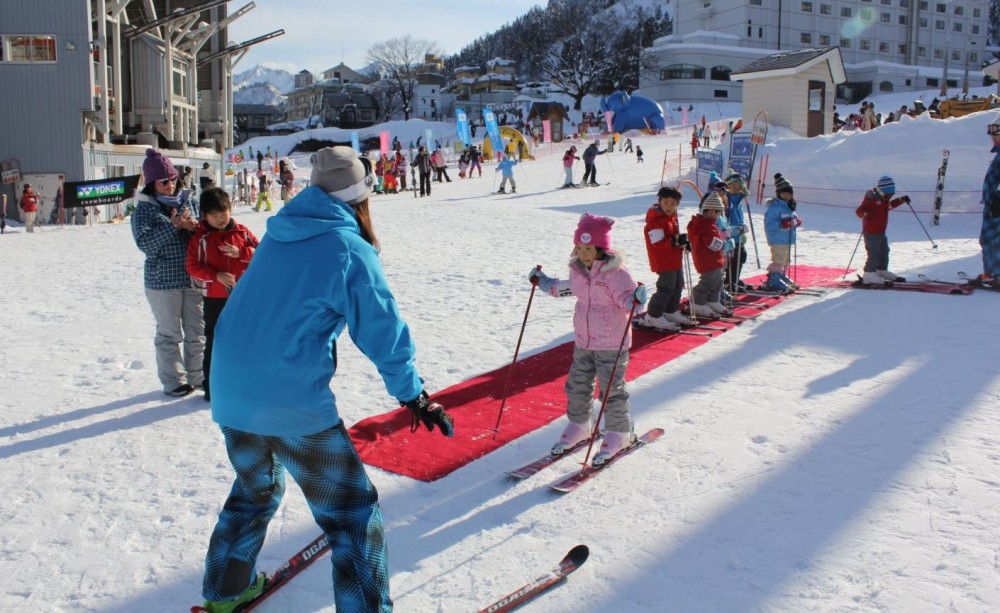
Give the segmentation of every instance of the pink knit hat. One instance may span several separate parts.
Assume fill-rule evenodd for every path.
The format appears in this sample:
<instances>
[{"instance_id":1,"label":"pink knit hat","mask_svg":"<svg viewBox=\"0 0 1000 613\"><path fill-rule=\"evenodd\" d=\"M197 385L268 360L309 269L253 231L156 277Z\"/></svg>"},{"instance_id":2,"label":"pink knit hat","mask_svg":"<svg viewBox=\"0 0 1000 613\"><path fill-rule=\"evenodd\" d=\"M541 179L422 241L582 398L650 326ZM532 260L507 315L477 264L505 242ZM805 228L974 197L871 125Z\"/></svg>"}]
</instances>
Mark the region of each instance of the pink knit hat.
<instances>
[{"instance_id":1,"label":"pink knit hat","mask_svg":"<svg viewBox=\"0 0 1000 613\"><path fill-rule=\"evenodd\" d=\"M146 157L143 162L142 167L143 178L146 185L165 178L177 177L178 173L173 164L157 150L149 147L146 151Z\"/></svg>"},{"instance_id":2,"label":"pink knit hat","mask_svg":"<svg viewBox=\"0 0 1000 613\"><path fill-rule=\"evenodd\" d=\"M611 248L610 235L612 227L615 222L612 218L599 216L588 213L584 213L581 217L574 235L574 243L580 245L587 245L601 248L608 252Z\"/></svg>"}]
</instances>

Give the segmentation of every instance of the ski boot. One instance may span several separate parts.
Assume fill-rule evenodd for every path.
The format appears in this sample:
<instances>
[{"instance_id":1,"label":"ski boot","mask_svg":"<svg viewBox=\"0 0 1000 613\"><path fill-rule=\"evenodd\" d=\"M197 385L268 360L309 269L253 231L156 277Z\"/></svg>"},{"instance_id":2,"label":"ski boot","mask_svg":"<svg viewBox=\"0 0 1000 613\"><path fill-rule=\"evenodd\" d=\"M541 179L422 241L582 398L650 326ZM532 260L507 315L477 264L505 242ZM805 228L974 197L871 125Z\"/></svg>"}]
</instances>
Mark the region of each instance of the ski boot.
<instances>
[{"instance_id":1,"label":"ski boot","mask_svg":"<svg viewBox=\"0 0 1000 613\"><path fill-rule=\"evenodd\" d=\"M637 441L636 435L632 432L624 433L608 431L603 440L600 451L595 455L592 461L592 467L597 468L602 466L610 460L616 455L626 449Z\"/></svg>"},{"instance_id":2,"label":"ski boot","mask_svg":"<svg viewBox=\"0 0 1000 613\"><path fill-rule=\"evenodd\" d=\"M238 596L235 599L222 601L206 601L201 608L205 613L230 613L238 607L247 603L258 597L264 589L266 582L266 573L260 572L253 583L249 586Z\"/></svg>"},{"instance_id":3,"label":"ski boot","mask_svg":"<svg viewBox=\"0 0 1000 613\"><path fill-rule=\"evenodd\" d=\"M582 441L587 439L591 433L590 423L580 424L570 422L565 428L558 441L551 449L550 453L553 455L561 455Z\"/></svg>"}]
</instances>

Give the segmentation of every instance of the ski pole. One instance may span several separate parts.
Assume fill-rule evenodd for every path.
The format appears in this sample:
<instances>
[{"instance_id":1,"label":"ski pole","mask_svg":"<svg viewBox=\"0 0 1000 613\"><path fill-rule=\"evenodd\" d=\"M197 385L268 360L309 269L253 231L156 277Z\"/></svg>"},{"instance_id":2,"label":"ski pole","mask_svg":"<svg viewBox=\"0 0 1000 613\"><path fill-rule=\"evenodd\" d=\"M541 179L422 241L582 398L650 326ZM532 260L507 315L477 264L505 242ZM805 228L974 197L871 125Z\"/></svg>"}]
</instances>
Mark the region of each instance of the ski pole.
<instances>
[{"instance_id":1,"label":"ski pole","mask_svg":"<svg viewBox=\"0 0 1000 613\"><path fill-rule=\"evenodd\" d=\"M506 399L510 388L514 367L516 363L534 294L538 284L537 278L533 278L531 283L532 287L530 293L522 324L511 365L509 369L501 401L501 404L493 434L493 438L495 439L499 429L505 406ZM536 265L536 270L541 272L541 265Z\"/></svg>"},{"instance_id":2,"label":"ski pole","mask_svg":"<svg viewBox=\"0 0 1000 613\"><path fill-rule=\"evenodd\" d=\"M920 225L926 235L930 241L933 249L937 249L938 246L933 240L926 229L924 225L919 218L911 204L907 201L907 206L908 206Z\"/></svg>"},{"instance_id":3,"label":"ski pole","mask_svg":"<svg viewBox=\"0 0 1000 613\"><path fill-rule=\"evenodd\" d=\"M610 167L612 178L614 179L615 177L614 168L609 155L608 159L609 169Z\"/></svg>"},{"instance_id":4,"label":"ski pole","mask_svg":"<svg viewBox=\"0 0 1000 613\"><path fill-rule=\"evenodd\" d=\"M793 226L792 232L793 252L794 253L793 260L793 269L792 267L793 275L793 283L797 284L797 228Z\"/></svg>"},{"instance_id":5,"label":"ski pole","mask_svg":"<svg viewBox=\"0 0 1000 613\"><path fill-rule=\"evenodd\" d=\"M586 454L582 464L586 465L591 453L593 445L595 441L611 390L614 385L615 378L625 341L631 328L636 309L639 306L633 296L632 304L613 367L607 381L605 383L605 392L602 401L601 408L594 423L594 427L591 433L590 440ZM637 286L642 286L641 281Z\"/></svg>"},{"instance_id":6,"label":"ski pole","mask_svg":"<svg viewBox=\"0 0 1000 613\"><path fill-rule=\"evenodd\" d=\"M756 239L755 230L752 218L752 214L749 200L749 196L745 197L747 209L747 216L753 244L757 268L760 269L761 265L759 255L758 247Z\"/></svg>"},{"instance_id":7,"label":"ski pole","mask_svg":"<svg viewBox=\"0 0 1000 613\"><path fill-rule=\"evenodd\" d=\"M685 247L684 254L684 265L687 278L686 282L688 290L688 314L691 325L697 325L697 320L694 311L693 292L694 282L691 267L690 253L687 247Z\"/></svg>"},{"instance_id":8,"label":"ski pole","mask_svg":"<svg viewBox=\"0 0 1000 613\"><path fill-rule=\"evenodd\" d=\"M850 270L851 265L860 245L862 239L864 235L863 232L859 234L859 237L851 257L848 263L842 276L842 278L846 278Z\"/></svg>"}]
</instances>

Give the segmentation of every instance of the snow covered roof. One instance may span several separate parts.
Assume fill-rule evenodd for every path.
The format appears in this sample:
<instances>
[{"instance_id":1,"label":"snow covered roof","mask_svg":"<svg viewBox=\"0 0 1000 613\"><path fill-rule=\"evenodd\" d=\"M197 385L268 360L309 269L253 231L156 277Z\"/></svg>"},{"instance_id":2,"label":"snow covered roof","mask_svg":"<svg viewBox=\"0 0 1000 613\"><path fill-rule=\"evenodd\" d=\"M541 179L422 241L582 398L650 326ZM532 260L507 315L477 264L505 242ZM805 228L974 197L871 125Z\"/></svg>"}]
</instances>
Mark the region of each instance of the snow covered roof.
<instances>
[{"instance_id":1,"label":"snow covered roof","mask_svg":"<svg viewBox=\"0 0 1000 613\"><path fill-rule=\"evenodd\" d=\"M829 63L834 83L842 83L847 80L839 46L815 49L807 49L773 54L750 63L738 70L730 73L730 80L737 81L766 77L786 76L799 73L817 64L825 61Z\"/></svg>"},{"instance_id":2,"label":"snow covered roof","mask_svg":"<svg viewBox=\"0 0 1000 613\"><path fill-rule=\"evenodd\" d=\"M498 57L488 61L486 64L488 68L494 68L498 66L512 66L516 63L512 60L507 60Z\"/></svg>"}]
</instances>

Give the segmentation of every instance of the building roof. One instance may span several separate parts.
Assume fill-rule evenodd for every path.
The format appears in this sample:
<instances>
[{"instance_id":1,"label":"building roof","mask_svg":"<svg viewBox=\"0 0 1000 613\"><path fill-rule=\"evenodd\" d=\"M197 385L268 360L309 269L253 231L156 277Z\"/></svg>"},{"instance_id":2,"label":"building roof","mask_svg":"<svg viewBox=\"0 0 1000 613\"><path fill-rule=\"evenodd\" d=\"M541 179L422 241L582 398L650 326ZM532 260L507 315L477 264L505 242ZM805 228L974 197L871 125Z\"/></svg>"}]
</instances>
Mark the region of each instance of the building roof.
<instances>
[{"instance_id":1,"label":"building roof","mask_svg":"<svg viewBox=\"0 0 1000 613\"><path fill-rule=\"evenodd\" d=\"M824 61L828 61L834 83L842 83L847 79L839 46L777 53L754 61L737 71L730 73L730 79L736 81L767 77L786 76L796 74L808 69L817 64Z\"/></svg>"},{"instance_id":2,"label":"building roof","mask_svg":"<svg viewBox=\"0 0 1000 613\"><path fill-rule=\"evenodd\" d=\"M545 119L549 117L551 113L555 113L559 117L564 120L570 119L563 105L557 102L535 102L530 105L528 116L526 120L529 121L537 117Z\"/></svg>"}]
</instances>

